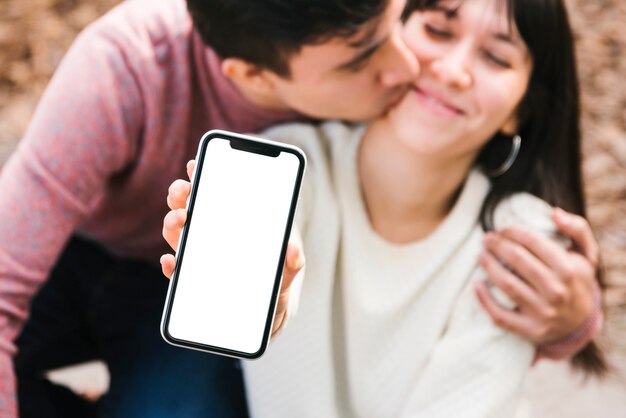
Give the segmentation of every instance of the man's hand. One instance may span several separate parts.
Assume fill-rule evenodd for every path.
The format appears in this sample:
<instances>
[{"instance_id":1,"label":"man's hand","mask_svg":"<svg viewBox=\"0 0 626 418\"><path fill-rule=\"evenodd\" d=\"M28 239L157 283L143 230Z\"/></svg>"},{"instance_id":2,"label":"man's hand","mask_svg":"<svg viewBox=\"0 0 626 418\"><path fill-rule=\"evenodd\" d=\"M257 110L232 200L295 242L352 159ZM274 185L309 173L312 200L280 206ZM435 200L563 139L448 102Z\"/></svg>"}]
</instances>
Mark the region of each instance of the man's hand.
<instances>
[{"instance_id":1,"label":"man's hand","mask_svg":"<svg viewBox=\"0 0 626 418\"><path fill-rule=\"evenodd\" d=\"M558 340L576 331L593 314L596 273L599 260L599 249L588 222L583 218L556 208L551 216L559 230L572 239L573 248L565 250L549 239L536 233L519 228L509 228L497 233L491 232L486 235L484 241L486 249L479 261L483 269L487 272L490 282L506 293L517 306L515 310L506 309L493 300L485 282L479 281L476 285L476 291L480 302L496 324L538 344L543 344ZM498 260L510 267L506 269Z\"/></svg>"},{"instance_id":2,"label":"man's hand","mask_svg":"<svg viewBox=\"0 0 626 418\"><path fill-rule=\"evenodd\" d=\"M191 183L182 179L178 179L171 184L168 191L167 202L170 209L164 219L162 234L165 239L172 249L177 249L181 232L186 221L187 212L186 208L187 200L191 191ZM272 331L272 335L280 328L285 318L288 305L290 287L297 275L304 266L304 257L298 245L290 242L288 245L282 281ZM164 254L160 260L163 273L167 278L171 278L175 267L176 260L174 254ZM195 160L190 160L187 165L187 172L190 180L195 168Z\"/></svg>"}]
</instances>

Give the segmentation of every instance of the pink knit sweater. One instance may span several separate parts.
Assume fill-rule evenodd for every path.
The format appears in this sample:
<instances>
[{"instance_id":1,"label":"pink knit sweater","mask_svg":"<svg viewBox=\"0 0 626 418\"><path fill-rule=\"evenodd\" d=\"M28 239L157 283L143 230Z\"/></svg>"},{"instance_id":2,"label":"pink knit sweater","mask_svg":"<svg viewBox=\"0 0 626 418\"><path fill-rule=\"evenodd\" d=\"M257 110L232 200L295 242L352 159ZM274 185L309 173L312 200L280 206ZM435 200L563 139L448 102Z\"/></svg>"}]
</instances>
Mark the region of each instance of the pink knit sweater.
<instances>
[{"instance_id":1,"label":"pink knit sweater","mask_svg":"<svg viewBox=\"0 0 626 418\"><path fill-rule=\"evenodd\" d=\"M16 152L3 169L0 179L0 330L0 416L15 416L15 386L11 360L15 350L13 341L27 315L29 301L45 279L70 236L75 233L97 240L114 253L157 262L168 249L161 235L162 221L167 211L166 198L168 185L176 178L186 178L185 165L195 154L200 136L209 129L225 129L240 132L258 132L272 125L297 118L297 114L270 111L252 106L221 73L218 57L203 45L194 31L183 0L162 1L137 0L124 3L85 30L76 40L51 81Z\"/></svg>"},{"instance_id":2,"label":"pink knit sweater","mask_svg":"<svg viewBox=\"0 0 626 418\"><path fill-rule=\"evenodd\" d=\"M70 236L76 234L96 240L116 254L144 259L156 263L168 248L161 235L168 186L175 178L186 178L185 165L195 154L199 138L208 129L224 129L242 132L258 132L271 125L300 118L294 113L276 112L256 107L246 101L232 84L221 75L219 58L202 44L200 37L194 31L183 0L135 0L124 3L90 26L78 37L52 79L16 152L3 169L0 179L0 330L0 417L12 417L16 415L15 385L12 360L15 350L13 342L27 315L29 302L48 274ZM591 332L584 332L560 348L563 355L569 354L592 336Z\"/></svg>"}]
</instances>

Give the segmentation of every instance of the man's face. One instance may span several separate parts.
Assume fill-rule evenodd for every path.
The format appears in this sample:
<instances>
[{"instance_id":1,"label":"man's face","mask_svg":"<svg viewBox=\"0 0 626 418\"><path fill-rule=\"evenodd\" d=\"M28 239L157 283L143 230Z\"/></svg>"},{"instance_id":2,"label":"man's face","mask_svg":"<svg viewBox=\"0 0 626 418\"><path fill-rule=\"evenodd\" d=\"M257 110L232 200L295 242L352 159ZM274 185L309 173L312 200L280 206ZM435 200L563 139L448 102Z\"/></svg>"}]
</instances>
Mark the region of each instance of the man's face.
<instances>
[{"instance_id":1,"label":"man's face","mask_svg":"<svg viewBox=\"0 0 626 418\"><path fill-rule=\"evenodd\" d=\"M390 0L383 16L350 38L335 38L321 44L305 46L289 59L290 77L285 79L271 72L277 98L286 107L316 119L338 119L356 121L363 121L379 116L401 99L419 72L417 60L403 42L401 16L407 0Z\"/></svg>"}]
</instances>

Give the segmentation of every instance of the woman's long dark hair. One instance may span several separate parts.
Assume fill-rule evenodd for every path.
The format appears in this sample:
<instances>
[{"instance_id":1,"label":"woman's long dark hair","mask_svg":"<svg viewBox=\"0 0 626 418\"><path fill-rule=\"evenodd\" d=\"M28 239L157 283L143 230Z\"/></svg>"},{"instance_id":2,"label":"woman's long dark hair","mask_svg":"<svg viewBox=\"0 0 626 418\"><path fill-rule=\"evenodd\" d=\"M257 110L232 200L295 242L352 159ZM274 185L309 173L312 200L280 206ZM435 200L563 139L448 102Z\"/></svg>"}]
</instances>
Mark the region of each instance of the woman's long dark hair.
<instances>
[{"instance_id":1,"label":"woman's long dark hair","mask_svg":"<svg viewBox=\"0 0 626 418\"><path fill-rule=\"evenodd\" d=\"M502 200L513 193L527 192L539 197L552 205L582 216L586 215L581 163L580 102L573 36L563 0L499 0L506 9L510 20L514 23L528 48L533 60L533 67L528 88L518 108L520 123L518 132L522 139L522 145L516 161L506 173L492 180L492 187L485 200L481 214L481 222L484 229L491 229L494 210ZM603 375L608 369L602 352L595 342L591 342L572 359L573 366L594 375ZM499 146L503 141L497 134L481 151L477 163L484 168L493 169L504 161L509 151ZM441 0L414 0L411 8L424 10L435 7ZM601 269L598 269L598 279L602 285ZM460 8L463 0L459 0Z\"/></svg>"}]
</instances>

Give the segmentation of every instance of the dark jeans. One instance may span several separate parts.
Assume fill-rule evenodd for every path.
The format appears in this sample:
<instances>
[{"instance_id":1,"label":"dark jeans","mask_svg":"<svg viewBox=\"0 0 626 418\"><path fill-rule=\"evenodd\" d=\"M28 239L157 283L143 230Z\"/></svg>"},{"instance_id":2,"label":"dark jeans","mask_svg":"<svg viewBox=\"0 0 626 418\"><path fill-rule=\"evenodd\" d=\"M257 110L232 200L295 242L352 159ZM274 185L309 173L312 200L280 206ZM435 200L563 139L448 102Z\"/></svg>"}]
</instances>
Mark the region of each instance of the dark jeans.
<instances>
[{"instance_id":1,"label":"dark jeans","mask_svg":"<svg viewBox=\"0 0 626 418\"><path fill-rule=\"evenodd\" d=\"M15 359L15 368L18 381L18 398L21 417L151 417L246 417L247 413L241 370L237 360L170 346L162 340L158 329L168 283L157 266L138 261L113 257L94 244L75 238L69 243L47 281L32 302L30 316L17 342L18 353ZM84 401L66 390L43 379L43 371L94 359L102 359L108 366L111 376L110 391L95 404Z\"/></svg>"}]
</instances>

